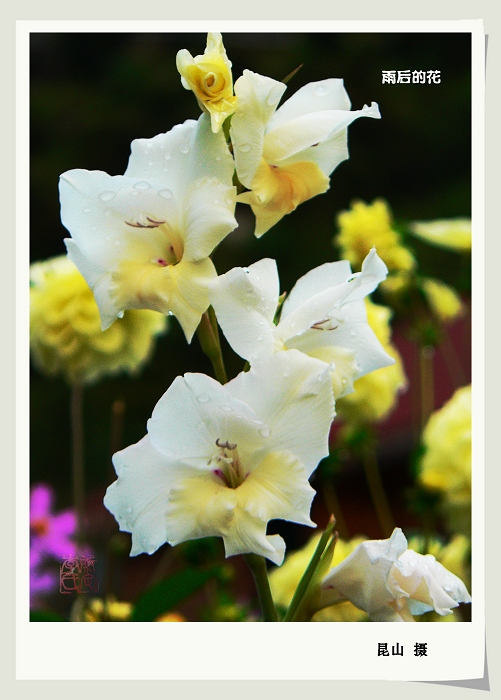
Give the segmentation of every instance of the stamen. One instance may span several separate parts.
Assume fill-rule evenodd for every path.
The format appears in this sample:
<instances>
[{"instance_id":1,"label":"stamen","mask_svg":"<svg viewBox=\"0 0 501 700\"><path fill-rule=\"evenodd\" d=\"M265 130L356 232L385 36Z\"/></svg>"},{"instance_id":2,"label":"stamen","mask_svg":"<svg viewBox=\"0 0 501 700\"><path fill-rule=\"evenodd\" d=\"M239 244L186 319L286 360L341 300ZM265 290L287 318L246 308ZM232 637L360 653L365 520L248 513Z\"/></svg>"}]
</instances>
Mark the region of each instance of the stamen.
<instances>
[{"instance_id":1,"label":"stamen","mask_svg":"<svg viewBox=\"0 0 501 700\"><path fill-rule=\"evenodd\" d=\"M146 215L146 219L151 223L147 224L143 224L139 222L133 222L125 221L126 224L132 227L139 228L146 228L150 229L155 228L166 223L165 221L158 221Z\"/></svg>"},{"instance_id":2,"label":"stamen","mask_svg":"<svg viewBox=\"0 0 501 700\"><path fill-rule=\"evenodd\" d=\"M311 326L311 329L322 330L336 330L339 326L339 324L333 325L333 319L327 318L323 320L318 322L317 322Z\"/></svg>"}]
</instances>

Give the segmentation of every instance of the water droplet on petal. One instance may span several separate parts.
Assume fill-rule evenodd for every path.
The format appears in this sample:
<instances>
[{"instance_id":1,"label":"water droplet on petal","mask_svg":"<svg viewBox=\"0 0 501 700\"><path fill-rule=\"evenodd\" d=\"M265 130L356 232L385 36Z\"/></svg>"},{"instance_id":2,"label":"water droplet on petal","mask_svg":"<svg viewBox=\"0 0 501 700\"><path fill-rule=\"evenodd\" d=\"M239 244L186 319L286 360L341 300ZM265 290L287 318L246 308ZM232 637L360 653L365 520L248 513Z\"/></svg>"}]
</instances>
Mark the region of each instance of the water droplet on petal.
<instances>
[{"instance_id":1,"label":"water droplet on petal","mask_svg":"<svg viewBox=\"0 0 501 700\"><path fill-rule=\"evenodd\" d=\"M134 188L137 190L146 190L150 188L150 184L144 180L142 180L134 184Z\"/></svg>"},{"instance_id":2,"label":"water droplet on petal","mask_svg":"<svg viewBox=\"0 0 501 700\"><path fill-rule=\"evenodd\" d=\"M227 412L231 412L233 411L232 407L225 405L221 405L221 409Z\"/></svg>"},{"instance_id":3,"label":"water droplet on petal","mask_svg":"<svg viewBox=\"0 0 501 700\"><path fill-rule=\"evenodd\" d=\"M180 149L181 153L185 154L189 153L190 149L190 144L188 143L184 144L183 144Z\"/></svg>"},{"instance_id":4,"label":"water droplet on petal","mask_svg":"<svg viewBox=\"0 0 501 700\"><path fill-rule=\"evenodd\" d=\"M257 339L259 340L257 341L263 341L264 339L264 335L262 334L260 334Z\"/></svg>"},{"instance_id":5,"label":"water droplet on petal","mask_svg":"<svg viewBox=\"0 0 501 700\"><path fill-rule=\"evenodd\" d=\"M215 160L217 161L221 161L221 156L217 155L219 156L216 156Z\"/></svg>"},{"instance_id":6,"label":"water droplet on petal","mask_svg":"<svg viewBox=\"0 0 501 700\"><path fill-rule=\"evenodd\" d=\"M131 514L133 512L133 508L130 506L126 508L126 512L127 514Z\"/></svg>"},{"instance_id":7,"label":"water droplet on petal","mask_svg":"<svg viewBox=\"0 0 501 700\"><path fill-rule=\"evenodd\" d=\"M251 145L249 144L242 144L238 147L241 152L248 153L251 149Z\"/></svg>"},{"instance_id":8,"label":"water droplet on petal","mask_svg":"<svg viewBox=\"0 0 501 700\"><path fill-rule=\"evenodd\" d=\"M168 189L163 189L158 191L158 195L165 199L172 199L173 195L172 191Z\"/></svg>"},{"instance_id":9,"label":"water droplet on petal","mask_svg":"<svg viewBox=\"0 0 501 700\"><path fill-rule=\"evenodd\" d=\"M270 436L270 430L268 427L262 428L264 429L259 430L260 435L266 438Z\"/></svg>"},{"instance_id":10,"label":"water droplet on petal","mask_svg":"<svg viewBox=\"0 0 501 700\"><path fill-rule=\"evenodd\" d=\"M351 330L350 332L350 336L355 337L356 335L356 334L355 330Z\"/></svg>"},{"instance_id":11,"label":"water droplet on petal","mask_svg":"<svg viewBox=\"0 0 501 700\"><path fill-rule=\"evenodd\" d=\"M168 316L173 316L173 313L170 309L168 312Z\"/></svg>"},{"instance_id":12,"label":"water droplet on petal","mask_svg":"<svg viewBox=\"0 0 501 700\"><path fill-rule=\"evenodd\" d=\"M169 160L171 158L171 154L170 153L166 153L164 156L165 161L166 160Z\"/></svg>"},{"instance_id":13,"label":"water droplet on petal","mask_svg":"<svg viewBox=\"0 0 501 700\"><path fill-rule=\"evenodd\" d=\"M116 193L112 191L104 191L99 194L99 198L103 201L109 201L115 197Z\"/></svg>"},{"instance_id":14,"label":"water droplet on petal","mask_svg":"<svg viewBox=\"0 0 501 700\"><path fill-rule=\"evenodd\" d=\"M197 398L197 400L201 403L205 403L209 401L210 399L210 397L206 394L200 394Z\"/></svg>"},{"instance_id":15,"label":"water droplet on petal","mask_svg":"<svg viewBox=\"0 0 501 700\"><path fill-rule=\"evenodd\" d=\"M330 90L328 86L324 84L325 85L320 85L316 87L314 91L315 95L320 96L324 96L328 94Z\"/></svg>"},{"instance_id":16,"label":"water droplet on petal","mask_svg":"<svg viewBox=\"0 0 501 700\"><path fill-rule=\"evenodd\" d=\"M83 208L83 212L85 213L89 213L91 212L91 208L87 206Z\"/></svg>"}]
</instances>

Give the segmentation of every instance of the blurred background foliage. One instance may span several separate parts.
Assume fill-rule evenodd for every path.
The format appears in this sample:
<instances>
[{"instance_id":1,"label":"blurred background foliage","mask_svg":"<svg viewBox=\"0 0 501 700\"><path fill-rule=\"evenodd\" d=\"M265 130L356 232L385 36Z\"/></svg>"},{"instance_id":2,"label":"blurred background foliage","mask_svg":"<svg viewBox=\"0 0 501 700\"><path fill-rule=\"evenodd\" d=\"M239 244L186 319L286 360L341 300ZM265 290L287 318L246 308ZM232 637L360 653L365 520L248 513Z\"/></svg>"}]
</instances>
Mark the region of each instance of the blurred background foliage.
<instances>
[{"instance_id":1,"label":"blurred background foliage","mask_svg":"<svg viewBox=\"0 0 501 700\"><path fill-rule=\"evenodd\" d=\"M349 129L350 158L333 171L330 191L301 205L259 240L254 238L251 208L237 205L238 228L225 239L213 256L219 273L269 256L277 260L283 290L290 290L295 281L311 268L339 257L331 242L336 231L335 216L357 198L369 202L378 197L387 199L398 227L404 221L470 216L471 172L471 56L469 34L332 33L227 33L222 37L237 80L245 68L280 80L303 64L287 86L286 98L306 83L332 77L343 77L354 110L375 100L380 106L382 120L359 119ZM36 33L31 34L31 262L65 253L63 238L68 235L59 219L58 178L62 172L76 167L122 175L127 165L132 139L149 138L200 114L192 93L182 88L175 64L176 51L186 47L194 56L204 52L206 34ZM114 401L121 400L125 407L121 448L141 439L155 403L177 375L189 371L212 372L195 339L188 347L176 319L171 319L169 332L158 340L154 357L138 377L118 376L85 388L85 453L88 507L95 512L94 528L108 522L101 500L106 487L114 478L111 463L111 412ZM48 481L57 489L60 508L71 504L69 388L62 379L48 379L32 369L31 384L31 481ZM467 294L470 281L461 256L410 238L405 240L418 259L421 273L439 277ZM348 518L354 534L380 537L376 521L355 519L371 505L365 490L356 479L345 487ZM398 456L387 454L389 470L396 459L393 504L403 509L404 489L413 481L412 464L402 467L402 454L410 455L409 426L401 430ZM441 84L382 84L382 70L440 70ZM283 523L278 529L292 546L298 529L297 543L304 542L311 530ZM455 335L468 372L469 330L461 326ZM230 377L241 370L243 362L224 346ZM437 407L452 394L450 384L436 394ZM437 381L446 380L446 363L438 368ZM151 566L141 556L133 566ZM405 359L405 340L400 347Z\"/></svg>"}]
</instances>

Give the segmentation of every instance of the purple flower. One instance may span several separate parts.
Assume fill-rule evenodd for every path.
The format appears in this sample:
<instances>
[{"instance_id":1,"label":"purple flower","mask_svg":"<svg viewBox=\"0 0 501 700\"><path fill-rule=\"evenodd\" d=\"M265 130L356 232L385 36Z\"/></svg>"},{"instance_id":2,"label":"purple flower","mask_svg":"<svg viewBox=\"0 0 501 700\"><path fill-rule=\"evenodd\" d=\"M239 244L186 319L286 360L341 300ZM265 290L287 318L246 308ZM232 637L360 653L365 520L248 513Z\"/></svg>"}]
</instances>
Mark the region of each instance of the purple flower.
<instances>
[{"instance_id":1,"label":"purple flower","mask_svg":"<svg viewBox=\"0 0 501 700\"><path fill-rule=\"evenodd\" d=\"M39 568L42 558L40 554L34 550L30 550L30 608L33 609L39 608L42 604L42 599L44 595L54 592L57 588L58 582L58 577L54 571L46 571Z\"/></svg>"},{"instance_id":2,"label":"purple flower","mask_svg":"<svg viewBox=\"0 0 501 700\"><path fill-rule=\"evenodd\" d=\"M54 497L54 492L48 485L38 484L32 488L30 503L30 542L31 556L38 556L39 560L45 556L61 560L75 557L77 553L76 544L72 539L76 529L76 516L70 509L57 514L52 513L52 508Z\"/></svg>"}]
</instances>

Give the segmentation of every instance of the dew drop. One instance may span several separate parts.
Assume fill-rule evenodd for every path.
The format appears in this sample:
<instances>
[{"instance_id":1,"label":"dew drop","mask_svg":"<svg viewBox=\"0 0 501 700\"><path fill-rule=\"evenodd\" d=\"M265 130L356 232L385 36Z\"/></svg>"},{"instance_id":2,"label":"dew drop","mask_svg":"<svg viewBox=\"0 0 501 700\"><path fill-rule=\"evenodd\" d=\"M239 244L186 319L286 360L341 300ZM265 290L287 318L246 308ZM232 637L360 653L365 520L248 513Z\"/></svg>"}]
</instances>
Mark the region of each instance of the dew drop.
<instances>
[{"instance_id":1,"label":"dew drop","mask_svg":"<svg viewBox=\"0 0 501 700\"><path fill-rule=\"evenodd\" d=\"M268 106L274 106L277 102L275 95L271 94L268 97L267 102Z\"/></svg>"},{"instance_id":2,"label":"dew drop","mask_svg":"<svg viewBox=\"0 0 501 700\"><path fill-rule=\"evenodd\" d=\"M146 190L150 188L150 184L144 180L142 180L134 184L134 188L137 190Z\"/></svg>"},{"instance_id":3,"label":"dew drop","mask_svg":"<svg viewBox=\"0 0 501 700\"><path fill-rule=\"evenodd\" d=\"M190 149L190 144L188 143L184 144L183 144L180 149L181 153L185 154L189 153Z\"/></svg>"},{"instance_id":4,"label":"dew drop","mask_svg":"<svg viewBox=\"0 0 501 700\"><path fill-rule=\"evenodd\" d=\"M256 419L251 419L251 422L257 425L261 425L265 422L263 420L259 418L254 418Z\"/></svg>"},{"instance_id":5,"label":"dew drop","mask_svg":"<svg viewBox=\"0 0 501 700\"><path fill-rule=\"evenodd\" d=\"M166 153L164 156L165 161L166 160L169 160L171 158L171 154L170 153Z\"/></svg>"},{"instance_id":6,"label":"dew drop","mask_svg":"<svg viewBox=\"0 0 501 700\"><path fill-rule=\"evenodd\" d=\"M91 212L91 208L87 206L83 208L83 212L85 213L89 213Z\"/></svg>"},{"instance_id":7,"label":"dew drop","mask_svg":"<svg viewBox=\"0 0 501 700\"><path fill-rule=\"evenodd\" d=\"M170 309L168 312L168 316L173 316L173 313Z\"/></svg>"},{"instance_id":8,"label":"dew drop","mask_svg":"<svg viewBox=\"0 0 501 700\"><path fill-rule=\"evenodd\" d=\"M355 330L351 330L350 332L350 336L355 337L356 335L356 334Z\"/></svg>"},{"instance_id":9,"label":"dew drop","mask_svg":"<svg viewBox=\"0 0 501 700\"><path fill-rule=\"evenodd\" d=\"M109 201L115 197L116 193L112 191L104 191L99 194L99 198L103 201Z\"/></svg>"},{"instance_id":10,"label":"dew drop","mask_svg":"<svg viewBox=\"0 0 501 700\"><path fill-rule=\"evenodd\" d=\"M225 405L221 405L221 409L224 411L228 412L232 412L234 410L229 406Z\"/></svg>"},{"instance_id":11,"label":"dew drop","mask_svg":"<svg viewBox=\"0 0 501 700\"><path fill-rule=\"evenodd\" d=\"M239 146L239 150L242 152L247 153L251 150L251 145L249 144L243 144Z\"/></svg>"},{"instance_id":12,"label":"dew drop","mask_svg":"<svg viewBox=\"0 0 501 700\"><path fill-rule=\"evenodd\" d=\"M270 429L267 427L266 427L259 430L260 435L266 438L270 436Z\"/></svg>"},{"instance_id":13,"label":"dew drop","mask_svg":"<svg viewBox=\"0 0 501 700\"><path fill-rule=\"evenodd\" d=\"M200 394L197 398L197 400L201 403L207 403L210 399L210 397L206 394Z\"/></svg>"},{"instance_id":14,"label":"dew drop","mask_svg":"<svg viewBox=\"0 0 501 700\"><path fill-rule=\"evenodd\" d=\"M262 334L260 334L257 339L259 340L257 341L263 341L264 339L264 335Z\"/></svg>"},{"instance_id":15,"label":"dew drop","mask_svg":"<svg viewBox=\"0 0 501 700\"><path fill-rule=\"evenodd\" d=\"M131 506L126 508L126 512L127 514L131 514L133 512L133 508Z\"/></svg>"},{"instance_id":16,"label":"dew drop","mask_svg":"<svg viewBox=\"0 0 501 700\"><path fill-rule=\"evenodd\" d=\"M246 274L250 274L250 272L248 268L243 268L243 270Z\"/></svg>"},{"instance_id":17,"label":"dew drop","mask_svg":"<svg viewBox=\"0 0 501 700\"><path fill-rule=\"evenodd\" d=\"M329 92L329 87L325 85L320 85L315 88L314 94L318 96L324 96L328 94Z\"/></svg>"},{"instance_id":18,"label":"dew drop","mask_svg":"<svg viewBox=\"0 0 501 700\"><path fill-rule=\"evenodd\" d=\"M172 191L168 189L163 189L158 191L158 195L163 198L166 199L172 199L173 195Z\"/></svg>"},{"instance_id":19,"label":"dew drop","mask_svg":"<svg viewBox=\"0 0 501 700\"><path fill-rule=\"evenodd\" d=\"M221 161L221 155L220 157L219 155L215 157L216 162L217 161Z\"/></svg>"}]
</instances>

